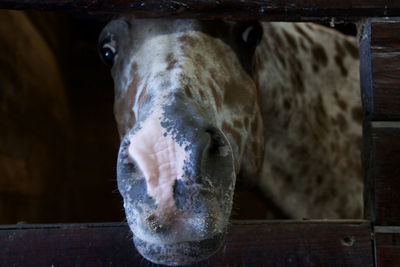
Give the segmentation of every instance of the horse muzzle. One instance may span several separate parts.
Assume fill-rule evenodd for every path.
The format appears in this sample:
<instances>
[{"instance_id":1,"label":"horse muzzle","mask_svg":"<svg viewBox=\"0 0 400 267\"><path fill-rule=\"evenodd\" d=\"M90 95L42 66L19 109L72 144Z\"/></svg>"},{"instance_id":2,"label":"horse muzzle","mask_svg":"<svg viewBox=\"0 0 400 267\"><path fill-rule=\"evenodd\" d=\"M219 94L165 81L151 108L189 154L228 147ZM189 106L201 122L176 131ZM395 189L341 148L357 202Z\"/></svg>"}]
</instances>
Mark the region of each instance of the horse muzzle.
<instances>
[{"instance_id":1,"label":"horse muzzle","mask_svg":"<svg viewBox=\"0 0 400 267\"><path fill-rule=\"evenodd\" d=\"M124 199L124 206L128 222L134 235L135 246L143 256L153 262L172 265L187 264L207 258L216 251L222 244L232 205L232 199L235 182L235 177L233 153L228 141L220 130L205 123L196 117L184 115L180 118L169 119L164 117L167 112L151 114L127 134L121 144L118 160L117 172L119 190ZM180 122L171 126L170 121Z\"/></svg>"}]
</instances>

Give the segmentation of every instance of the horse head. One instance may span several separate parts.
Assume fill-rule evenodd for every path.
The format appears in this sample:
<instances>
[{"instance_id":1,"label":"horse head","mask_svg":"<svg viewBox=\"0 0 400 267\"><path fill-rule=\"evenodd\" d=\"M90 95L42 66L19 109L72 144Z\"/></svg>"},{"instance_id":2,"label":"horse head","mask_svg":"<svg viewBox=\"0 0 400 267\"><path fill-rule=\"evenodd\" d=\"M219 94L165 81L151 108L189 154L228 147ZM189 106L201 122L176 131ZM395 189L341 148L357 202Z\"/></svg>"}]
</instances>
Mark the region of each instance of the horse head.
<instances>
[{"instance_id":1,"label":"horse head","mask_svg":"<svg viewBox=\"0 0 400 267\"><path fill-rule=\"evenodd\" d=\"M223 242L231 211L233 193L238 173L251 177L256 176L262 162L263 130L259 102L259 93L253 79L254 51L262 36L262 27L256 22L213 22L193 20L141 20L123 17L110 22L101 33L99 44L100 53L105 63L111 66L115 90L114 112L121 140L117 170L118 188L123 198L127 221L134 235L135 246L144 257L156 263L175 265L188 264L207 258L219 249Z\"/></svg>"}]
</instances>

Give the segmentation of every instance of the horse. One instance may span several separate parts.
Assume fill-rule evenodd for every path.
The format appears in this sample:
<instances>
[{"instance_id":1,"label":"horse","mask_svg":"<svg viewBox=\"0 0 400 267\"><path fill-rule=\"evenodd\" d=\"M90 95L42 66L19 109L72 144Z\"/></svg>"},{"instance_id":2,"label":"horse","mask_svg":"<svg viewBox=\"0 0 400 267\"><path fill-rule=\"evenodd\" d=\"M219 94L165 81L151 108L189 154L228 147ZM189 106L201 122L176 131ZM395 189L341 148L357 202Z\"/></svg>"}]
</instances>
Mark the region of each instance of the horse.
<instances>
[{"instance_id":1,"label":"horse","mask_svg":"<svg viewBox=\"0 0 400 267\"><path fill-rule=\"evenodd\" d=\"M132 232L135 246L141 255L154 263L173 265L189 264L206 259L222 246L229 223L236 181L257 186L276 208L288 218L361 218L363 209L360 149L362 112L360 99L358 50L355 38L345 36L333 30L309 23L260 23L256 21L203 21L187 19L139 19L123 16L108 23L99 36L99 52L104 62L111 67L115 93L114 112L121 140L117 165L118 188L123 198L127 221Z\"/></svg>"}]
</instances>

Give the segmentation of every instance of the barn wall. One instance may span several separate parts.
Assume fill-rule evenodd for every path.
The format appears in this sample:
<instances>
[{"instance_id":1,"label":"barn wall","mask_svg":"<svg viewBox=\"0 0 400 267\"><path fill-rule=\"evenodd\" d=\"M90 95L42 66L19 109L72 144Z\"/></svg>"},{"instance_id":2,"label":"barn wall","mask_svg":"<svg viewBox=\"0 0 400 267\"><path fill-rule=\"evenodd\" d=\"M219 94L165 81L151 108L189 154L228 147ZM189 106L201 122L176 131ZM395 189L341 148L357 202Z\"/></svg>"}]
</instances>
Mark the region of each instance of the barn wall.
<instances>
[{"instance_id":1,"label":"barn wall","mask_svg":"<svg viewBox=\"0 0 400 267\"><path fill-rule=\"evenodd\" d=\"M65 192L61 189L67 179L67 168L69 125L69 117L66 96L61 74L58 68L57 60L49 45L35 26L25 14L9 11L0 11L0 33L2 37L0 43L0 77L1 83L0 100L0 220L4 223L10 223L27 218L32 219L37 217L38 210L52 210L52 214L43 211L43 220L55 215L60 218L64 217L59 211L65 208L63 203L55 204L55 199L63 196Z\"/></svg>"},{"instance_id":2,"label":"barn wall","mask_svg":"<svg viewBox=\"0 0 400 267\"><path fill-rule=\"evenodd\" d=\"M116 176L116 165L119 146L119 139L113 115L113 85L109 68L102 63L97 53L97 42L100 31L108 20L104 19L97 20L96 18L90 19L90 16L70 15L70 36L68 48L64 49L65 70L71 114L74 129L73 134L73 156L70 167L69 199L68 200L71 205L71 215L69 221L120 221L124 220L122 200L117 189Z\"/></svg>"},{"instance_id":3,"label":"barn wall","mask_svg":"<svg viewBox=\"0 0 400 267\"><path fill-rule=\"evenodd\" d=\"M84 221L117 221L123 219L122 207L118 193L116 192L115 165L118 146L118 138L112 115L112 82L107 68L103 67L98 58L96 48L97 37L103 23L92 23L73 18L71 14L57 13L18 12L1 10L0 18L0 112L0 224L9 224L21 221L32 223Z\"/></svg>"}]
</instances>

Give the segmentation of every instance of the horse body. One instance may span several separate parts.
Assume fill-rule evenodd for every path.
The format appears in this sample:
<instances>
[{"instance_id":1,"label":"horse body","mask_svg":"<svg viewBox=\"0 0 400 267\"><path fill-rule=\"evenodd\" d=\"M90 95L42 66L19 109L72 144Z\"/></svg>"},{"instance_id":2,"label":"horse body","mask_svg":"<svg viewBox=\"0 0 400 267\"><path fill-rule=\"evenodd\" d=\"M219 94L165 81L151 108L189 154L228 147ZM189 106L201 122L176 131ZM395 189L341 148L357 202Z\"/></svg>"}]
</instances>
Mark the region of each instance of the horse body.
<instances>
[{"instance_id":1,"label":"horse body","mask_svg":"<svg viewBox=\"0 0 400 267\"><path fill-rule=\"evenodd\" d=\"M266 195L290 218L361 218L363 203L362 193L363 187L360 156L362 115L359 82L359 66L357 45L355 39L314 24L272 23L264 23L264 38L257 50L258 63L257 70L257 83L261 92L262 109L265 142L263 170L259 180L259 185Z\"/></svg>"},{"instance_id":2,"label":"horse body","mask_svg":"<svg viewBox=\"0 0 400 267\"><path fill-rule=\"evenodd\" d=\"M292 26L285 24L259 24L255 22L213 22L190 20L139 20L121 18L108 24L100 36L100 47L104 60L111 65L115 88L115 103L114 110L122 143L118 159L118 186L123 198L128 223L134 235L135 245L142 255L153 262L173 265L186 264L207 258L221 246L230 215L236 177L257 183L269 198L290 217L331 218L361 215L361 196L362 186L359 170L359 151L355 142L361 135L361 126L352 120L356 107L346 103L358 97L357 59L347 53L354 45L350 39L304 24ZM338 56L323 48L327 41L341 48L342 54ZM323 77L323 81L314 81L317 74ZM359 99L353 104L359 106Z\"/></svg>"}]
</instances>

